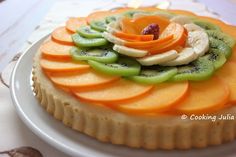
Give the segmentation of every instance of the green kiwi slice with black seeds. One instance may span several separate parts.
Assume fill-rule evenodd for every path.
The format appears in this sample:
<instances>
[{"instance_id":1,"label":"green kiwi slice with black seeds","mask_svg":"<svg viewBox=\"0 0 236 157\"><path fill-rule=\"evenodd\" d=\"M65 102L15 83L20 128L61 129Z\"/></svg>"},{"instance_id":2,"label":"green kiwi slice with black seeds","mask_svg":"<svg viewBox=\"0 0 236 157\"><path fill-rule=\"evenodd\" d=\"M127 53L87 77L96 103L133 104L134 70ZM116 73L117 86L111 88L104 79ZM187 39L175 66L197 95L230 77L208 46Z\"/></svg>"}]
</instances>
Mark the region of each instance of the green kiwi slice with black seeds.
<instances>
[{"instance_id":1,"label":"green kiwi slice with black seeds","mask_svg":"<svg viewBox=\"0 0 236 157\"><path fill-rule=\"evenodd\" d=\"M214 24L207 21L195 19L196 20L193 20L194 23L199 26L206 30L214 30L221 31L221 28L218 26Z\"/></svg>"},{"instance_id":2,"label":"green kiwi slice with black seeds","mask_svg":"<svg viewBox=\"0 0 236 157\"><path fill-rule=\"evenodd\" d=\"M141 67L139 63L135 60L130 58L125 57L121 57L114 63L103 63L91 60L88 61L89 65L96 70L101 72L107 74L118 76L129 76L138 75L140 71L140 67Z\"/></svg>"},{"instance_id":3,"label":"green kiwi slice with black seeds","mask_svg":"<svg viewBox=\"0 0 236 157\"><path fill-rule=\"evenodd\" d=\"M83 61L92 60L104 63L114 63L118 58L118 57L117 53L110 48L103 48L87 49L83 49L76 47L72 47L70 51L71 57L72 55L73 60L78 61Z\"/></svg>"},{"instance_id":4,"label":"green kiwi slice with black seeds","mask_svg":"<svg viewBox=\"0 0 236 157\"><path fill-rule=\"evenodd\" d=\"M92 28L98 31L103 31L101 32L106 31L106 29L107 25L106 27L107 24L105 20L93 20L95 21L91 21L90 25L91 27Z\"/></svg>"},{"instance_id":5,"label":"green kiwi slice with black seeds","mask_svg":"<svg viewBox=\"0 0 236 157\"><path fill-rule=\"evenodd\" d=\"M112 22L116 22L118 17L120 16L117 15L110 15L112 16L107 16L105 19L107 24L111 23Z\"/></svg>"},{"instance_id":6,"label":"green kiwi slice with black seeds","mask_svg":"<svg viewBox=\"0 0 236 157\"><path fill-rule=\"evenodd\" d=\"M223 42L229 46L229 47L233 48L235 44L235 42L236 42L234 38L222 32L214 30L208 30L206 31L208 35L208 36L219 40Z\"/></svg>"},{"instance_id":7,"label":"green kiwi slice with black seeds","mask_svg":"<svg viewBox=\"0 0 236 157\"><path fill-rule=\"evenodd\" d=\"M206 53L203 57L208 59L209 60L213 62L215 70L216 69L218 69L224 65L227 60L224 54L224 53L221 52L217 49L210 49L208 53Z\"/></svg>"},{"instance_id":8,"label":"green kiwi slice with black seeds","mask_svg":"<svg viewBox=\"0 0 236 157\"><path fill-rule=\"evenodd\" d=\"M188 80L195 81L205 80L211 77L214 71L214 67L213 63L206 58L202 57L201 57L187 65L181 66L176 67L178 68L177 74L170 78L171 81L184 81Z\"/></svg>"},{"instance_id":9,"label":"green kiwi slice with black seeds","mask_svg":"<svg viewBox=\"0 0 236 157\"><path fill-rule=\"evenodd\" d=\"M123 16L131 18L133 18L134 14L139 13L149 13L147 11L137 10L129 10L131 11L127 11L123 13Z\"/></svg>"},{"instance_id":10,"label":"green kiwi slice with black seeds","mask_svg":"<svg viewBox=\"0 0 236 157\"><path fill-rule=\"evenodd\" d=\"M86 38L102 38L102 33L93 29L92 30L90 26L81 26L77 31L79 35L80 35Z\"/></svg>"},{"instance_id":11,"label":"green kiwi slice with black seeds","mask_svg":"<svg viewBox=\"0 0 236 157\"><path fill-rule=\"evenodd\" d=\"M170 67L156 66L153 66L149 67L142 67L142 68L139 75L135 76L131 76L127 78L129 79L139 83L146 84L156 84L161 83L166 81L170 78L174 76L177 72L177 68L175 67Z\"/></svg>"},{"instance_id":12,"label":"green kiwi slice with black seeds","mask_svg":"<svg viewBox=\"0 0 236 157\"><path fill-rule=\"evenodd\" d=\"M214 38L213 37L209 37L210 48L219 50L219 51L225 55L226 59L228 59L231 55L232 51L231 47L230 47L222 41Z\"/></svg>"},{"instance_id":13,"label":"green kiwi slice with black seeds","mask_svg":"<svg viewBox=\"0 0 236 157\"><path fill-rule=\"evenodd\" d=\"M108 41L104 38L87 38L83 37L77 33L75 34L73 34L72 37L73 42L77 45L75 46L82 47L94 47L103 46L108 44Z\"/></svg>"}]
</instances>

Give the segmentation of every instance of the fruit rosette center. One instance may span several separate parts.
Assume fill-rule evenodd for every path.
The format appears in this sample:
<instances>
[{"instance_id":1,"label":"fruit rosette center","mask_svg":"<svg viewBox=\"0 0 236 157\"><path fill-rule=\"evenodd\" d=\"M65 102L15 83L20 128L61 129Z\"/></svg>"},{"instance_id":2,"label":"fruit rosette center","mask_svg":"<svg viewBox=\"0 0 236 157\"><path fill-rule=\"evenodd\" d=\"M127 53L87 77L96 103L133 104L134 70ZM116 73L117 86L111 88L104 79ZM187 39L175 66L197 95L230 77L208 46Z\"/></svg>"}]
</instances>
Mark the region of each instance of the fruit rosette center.
<instances>
[{"instance_id":1,"label":"fruit rosette center","mask_svg":"<svg viewBox=\"0 0 236 157\"><path fill-rule=\"evenodd\" d=\"M233 60L235 55L231 57L232 49L235 44L235 40L230 36L221 31L221 28L226 31L231 33L231 26L222 23L220 27L208 21L213 21L213 19L196 16L192 14L181 15L166 11L154 10L148 12L136 10L130 10L127 12L123 12L124 8L118 11L102 11L91 14L87 17L77 19L75 18L71 19L66 23L66 27L61 27L54 30L50 40L44 43L40 49L42 56L40 63L42 68L55 86L71 93L80 100L94 104L100 104L122 112L140 114L154 114L167 111L173 113L195 114L216 112L221 109L230 102L235 102L236 98L235 87L234 63L230 62L224 65L228 59ZM187 13L184 11L177 11L178 13ZM216 70L216 76L211 77Z\"/></svg>"},{"instance_id":2,"label":"fruit rosette center","mask_svg":"<svg viewBox=\"0 0 236 157\"><path fill-rule=\"evenodd\" d=\"M204 80L210 77L216 69L220 68L224 64L231 53L231 49L229 45L234 45L234 40L229 36L223 33L218 27L211 23L199 20L195 17L182 15L176 15L165 12L155 12L132 11L108 16L101 19L90 20L86 26L82 26L78 29L76 34L72 35L72 39L77 47L73 48L71 51L72 58L76 60L86 60L93 69L108 74L126 77L137 82L151 84L167 81ZM154 75L145 76L147 73L150 74L150 70ZM225 41L221 41L223 36ZM143 78L148 80L143 82ZM149 81L154 78L155 81Z\"/></svg>"}]
</instances>

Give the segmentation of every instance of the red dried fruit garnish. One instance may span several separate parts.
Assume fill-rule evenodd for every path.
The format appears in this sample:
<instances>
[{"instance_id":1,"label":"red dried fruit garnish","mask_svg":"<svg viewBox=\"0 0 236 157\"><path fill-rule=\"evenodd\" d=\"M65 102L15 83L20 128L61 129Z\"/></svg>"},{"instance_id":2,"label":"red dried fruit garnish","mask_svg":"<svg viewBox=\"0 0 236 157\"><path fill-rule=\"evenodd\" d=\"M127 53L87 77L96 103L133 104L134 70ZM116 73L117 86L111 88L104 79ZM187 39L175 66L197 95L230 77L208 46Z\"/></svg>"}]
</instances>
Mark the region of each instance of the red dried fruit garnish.
<instances>
[{"instance_id":1,"label":"red dried fruit garnish","mask_svg":"<svg viewBox=\"0 0 236 157\"><path fill-rule=\"evenodd\" d=\"M144 35L153 34L154 36L154 40L156 40L160 37L159 36L160 29L158 24L152 23L154 24L150 24L143 29L142 34Z\"/></svg>"}]
</instances>

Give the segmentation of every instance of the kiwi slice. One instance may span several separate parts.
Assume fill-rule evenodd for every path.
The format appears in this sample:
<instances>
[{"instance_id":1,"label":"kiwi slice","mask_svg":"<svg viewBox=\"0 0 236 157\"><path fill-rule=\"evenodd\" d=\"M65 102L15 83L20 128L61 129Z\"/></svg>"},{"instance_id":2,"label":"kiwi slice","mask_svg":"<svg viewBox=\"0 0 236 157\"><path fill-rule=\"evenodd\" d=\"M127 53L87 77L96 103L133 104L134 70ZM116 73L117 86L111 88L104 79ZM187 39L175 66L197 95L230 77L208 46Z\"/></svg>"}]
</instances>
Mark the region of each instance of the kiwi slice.
<instances>
[{"instance_id":1,"label":"kiwi slice","mask_svg":"<svg viewBox=\"0 0 236 157\"><path fill-rule=\"evenodd\" d=\"M116 52L109 48L103 48L87 49L83 49L76 47L72 47L70 51L71 57L72 55L73 60L77 61L92 60L104 63L111 63L115 62L118 58L118 56Z\"/></svg>"},{"instance_id":2,"label":"kiwi slice","mask_svg":"<svg viewBox=\"0 0 236 157\"><path fill-rule=\"evenodd\" d=\"M154 15L156 15L164 17L170 19L174 17L175 15L176 17L176 14L163 10L159 10L155 12L154 11Z\"/></svg>"},{"instance_id":3,"label":"kiwi slice","mask_svg":"<svg viewBox=\"0 0 236 157\"><path fill-rule=\"evenodd\" d=\"M106 26L107 28L106 24L107 25L105 20L94 20L93 22L92 20L90 24L91 28L92 28L98 31L103 31L101 32L106 31Z\"/></svg>"},{"instance_id":4,"label":"kiwi slice","mask_svg":"<svg viewBox=\"0 0 236 157\"><path fill-rule=\"evenodd\" d=\"M119 76L127 76L138 75L140 71L140 66L138 62L132 59L124 57L121 58L120 58L114 63L109 64L107 63L101 63L96 61L90 60L88 62L90 66L96 70L107 74Z\"/></svg>"},{"instance_id":5,"label":"kiwi slice","mask_svg":"<svg viewBox=\"0 0 236 157\"><path fill-rule=\"evenodd\" d=\"M206 30L214 30L221 31L221 28L218 26L212 23L206 21L200 20L196 20L198 19L192 21L194 22L194 23L199 26Z\"/></svg>"},{"instance_id":6,"label":"kiwi slice","mask_svg":"<svg viewBox=\"0 0 236 157\"><path fill-rule=\"evenodd\" d=\"M110 15L112 16L107 16L105 19L107 24L109 24L109 23L117 21L117 20L119 16L117 15Z\"/></svg>"},{"instance_id":7,"label":"kiwi slice","mask_svg":"<svg viewBox=\"0 0 236 157\"><path fill-rule=\"evenodd\" d=\"M177 67L178 69L178 70L177 74L173 76L170 80L173 81L184 81L188 80L195 81L205 80L212 76L212 75L214 71L214 67L213 62L209 61L207 58L201 57L187 65Z\"/></svg>"},{"instance_id":8,"label":"kiwi slice","mask_svg":"<svg viewBox=\"0 0 236 157\"><path fill-rule=\"evenodd\" d=\"M77 33L75 34L73 34L72 37L73 42L79 47L94 47L106 45L108 44L108 41L104 38L94 38L88 39L90 38L85 38L81 36Z\"/></svg>"},{"instance_id":9,"label":"kiwi slice","mask_svg":"<svg viewBox=\"0 0 236 157\"><path fill-rule=\"evenodd\" d=\"M210 48L219 50L219 51L225 55L226 59L228 59L231 55L232 51L231 47L230 47L222 41L214 38L213 37L209 37Z\"/></svg>"},{"instance_id":10,"label":"kiwi slice","mask_svg":"<svg viewBox=\"0 0 236 157\"><path fill-rule=\"evenodd\" d=\"M148 12L140 10L129 10L131 11L127 11L123 13L123 16L130 18L133 18L134 14L139 13L148 13Z\"/></svg>"},{"instance_id":11,"label":"kiwi slice","mask_svg":"<svg viewBox=\"0 0 236 157\"><path fill-rule=\"evenodd\" d=\"M211 49L210 48L209 53L205 54L203 57L208 59L208 60L212 61L215 69L218 69L223 66L226 61L227 61L225 55L222 53L217 49Z\"/></svg>"},{"instance_id":12,"label":"kiwi slice","mask_svg":"<svg viewBox=\"0 0 236 157\"><path fill-rule=\"evenodd\" d=\"M102 37L102 33L93 29L92 30L90 26L83 26L81 27L77 30L78 34L86 38L98 38Z\"/></svg>"},{"instance_id":13,"label":"kiwi slice","mask_svg":"<svg viewBox=\"0 0 236 157\"><path fill-rule=\"evenodd\" d=\"M206 31L209 37L213 37L214 38L222 41L226 44L232 48L234 47L235 43L235 39L228 35L222 32L214 30L208 30Z\"/></svg>"},{"instance_id":14,"label":"kiwi slice","mask_svg":"<svg viewBox=\"0 0 236 157\"><path fill-rule=\"evenodd\" d=\"M129 79L139 83L148 84L156 84L164 82L175 75L177 72L177 68L175 67L167 67L157 66L154 66L150 67L142 67L142 68L139 75L135 76L132 76L128 77Z\"/></svg>"}]
</instances>

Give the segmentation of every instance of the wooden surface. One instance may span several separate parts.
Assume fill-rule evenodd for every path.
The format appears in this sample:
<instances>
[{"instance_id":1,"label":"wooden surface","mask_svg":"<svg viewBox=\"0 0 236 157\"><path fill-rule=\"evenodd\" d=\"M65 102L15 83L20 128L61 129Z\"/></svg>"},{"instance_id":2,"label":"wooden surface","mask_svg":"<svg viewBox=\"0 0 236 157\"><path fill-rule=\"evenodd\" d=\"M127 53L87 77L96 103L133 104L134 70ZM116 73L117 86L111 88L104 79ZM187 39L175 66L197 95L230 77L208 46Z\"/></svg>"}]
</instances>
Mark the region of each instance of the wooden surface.
<instances>
[{"instance_id":1,"label":"wooden surface","mask_svg":"<svg viewBox=\"0 0 236 157\"><path fill-rule=\"evenodd\" d=\"M5 0L0 3L0 17L1 21L0 28L0 71L7 65L9 61L13 58L16 53L18 53L23 44L39 23L45 15L53 3L53 0Z\"/></svg>"}]
</instances>

